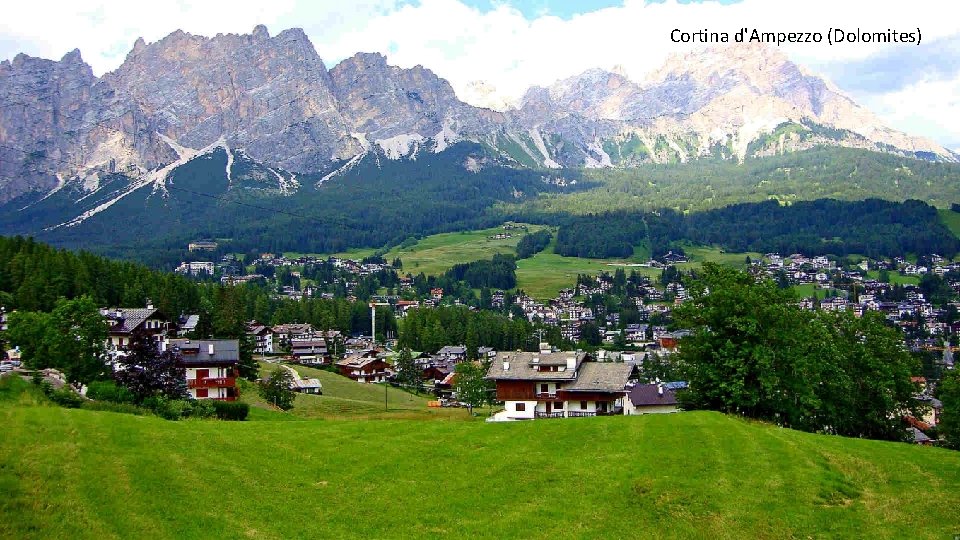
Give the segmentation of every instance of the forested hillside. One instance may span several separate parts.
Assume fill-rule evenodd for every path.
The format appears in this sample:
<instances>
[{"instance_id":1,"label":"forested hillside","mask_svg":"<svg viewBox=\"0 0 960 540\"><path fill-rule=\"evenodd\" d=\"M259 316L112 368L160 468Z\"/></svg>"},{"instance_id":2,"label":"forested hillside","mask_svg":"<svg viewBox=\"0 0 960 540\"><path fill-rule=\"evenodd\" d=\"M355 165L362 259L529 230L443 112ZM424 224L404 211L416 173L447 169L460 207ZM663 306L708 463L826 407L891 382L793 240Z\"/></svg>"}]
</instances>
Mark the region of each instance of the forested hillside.
<instances>
[{"instance_id":1,"label":"forested hillside","mask_svg":"<svg viewBox=\"0 0 960 540\"><path fill-rule=\"evenodd\" d=\"M633 247L648 242L655 256L677 248L680 242L717 245L731 251L743 251L841 255L858 254L876 257L885 257L935 253L952 258L960 249L960 242L940 220L936 208L915 200L898 203L874 199L852 202L825 199L784 205L774 201L738 204L719 209L685 215L669 210L653 212L632 212L624 211L573 218L561 227L557 236L556 252L561 255L599 258L626 257L633 253Z\"/></svg>"}]
</instances>

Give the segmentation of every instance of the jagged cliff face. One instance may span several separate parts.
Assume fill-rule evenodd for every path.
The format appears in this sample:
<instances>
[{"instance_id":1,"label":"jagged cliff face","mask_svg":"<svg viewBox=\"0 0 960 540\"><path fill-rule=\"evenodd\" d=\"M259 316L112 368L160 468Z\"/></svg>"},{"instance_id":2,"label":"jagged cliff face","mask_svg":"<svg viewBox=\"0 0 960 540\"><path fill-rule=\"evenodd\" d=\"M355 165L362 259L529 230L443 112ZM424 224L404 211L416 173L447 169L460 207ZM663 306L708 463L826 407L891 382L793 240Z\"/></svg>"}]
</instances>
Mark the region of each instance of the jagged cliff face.
<instances>
[{"instance_id":1,"label":"jagged cliff face","mask_svg":"<svg viewBox=\"0 0 960 540\"><path fill-rule=\"evenodd\" d=\"M154 182L154 190L165 190L166 174L179 164L219 148L226 152L228 181L234 163L259 162L242 168L258 175L235 183L292 192L298 173L326 171L336 163L373 151L391 158L414 157L421 151L441 151L461 139L482 142L499 151L504 162L541 167L579 167L636 166L651 162L681 161L707 155L735 159L799 149L816 144L841 144L953 160L956 156L934 143L893 131L822 79L803 70L773 48L734 47L675 57L640 83L621 74L594 69L546 88L531 88L515 109L497 102L498 111L464 104L448 83L426 68L399 69L378 54L358 54L328 70L303 31L294 28L272 37L261 25L249 35L195 36L178 31L151 45L138 40L120 68L97 79L75 50L58 62L21 56L0 66L0 203L30 192L47 193L73 183L80 193L96 191L107 176L118 172L131 179L131 190ZM467 89L495 103L493 90L478 82Z\"/></svg>"},{"instance_id":2,"label":"jagged cliff face","mask_svg":"<svg viewBox=\"0 0 960 540\"><path fill-rule=\"evenodd\" d=\"M554 128L559 119L580 116L586 121L607 120L602 146L617 151L611 158L614 163L629 165L650 161L685 160L706 155L743 159L747 155L799 149L823 143L886 150L897 149L907 152L925 152L949 159L956 157L943 147L927 139L912 137L888 128L873 114L859 106L823 79L809 73L790 61L777 49L760 46L739 46L671 56L664 65L641 82L634 82L619 74L593 69L545 88L532 88L522 100L519 117L526 126ZM774 133L785 126L794 126L783 139L770 142L767 146L754 144L764 135ZM825 136L818 125L844 131ZM622 156L622 145L629 142L634 153ZM562 138L573 139L578 135L561 132Z\"/></svg>"},{"instance_id":3,"label":"jagged cliff face","mask_svg":"<svg viewBox=\"0 0 960 540\"><path fill-rule=\"evenodd\" d=\"M330 72L336 99L354 137L366 147L375 144L382 148L389 157L396 158L416 153L427 141L431 141L433 150L442 150L465 135L477 137L493 129L502 121L502 116L497 113L469 106L459 100L449 83L421 65L410 69L402 69L387 65L385 57L379 54L360 53L336 65Z\"/></svg>"},{"instance_id":4,"label":"jagged cliff face","mask_svg":"<svg viewBox=\"0 0 960 540\"><path fill-rule=\"evenodd\" d=\"M251 156L291 170L321 169L332 158L347 158L359 149L347 134L346 123L334 98L329 72L302 30L287 30L272 38L264 27L258 26L251 35L221 35L211 38L191 35L178 31L151 46L138 41L121 67L102 78L122 95L131 96L150 121L154 130L182 146L197 149L207 147L221 139L231 148L242 148Z\"/></svg>"}]
</instances>

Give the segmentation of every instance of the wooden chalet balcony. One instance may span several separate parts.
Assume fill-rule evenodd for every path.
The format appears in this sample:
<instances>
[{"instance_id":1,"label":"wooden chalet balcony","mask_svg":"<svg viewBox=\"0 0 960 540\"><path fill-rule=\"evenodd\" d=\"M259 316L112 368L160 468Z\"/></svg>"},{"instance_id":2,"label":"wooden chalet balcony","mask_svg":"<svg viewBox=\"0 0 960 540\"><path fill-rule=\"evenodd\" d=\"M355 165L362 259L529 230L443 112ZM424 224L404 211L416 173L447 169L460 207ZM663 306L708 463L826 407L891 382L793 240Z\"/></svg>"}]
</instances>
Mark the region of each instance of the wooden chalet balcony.
<instances>
[{"instance_id":1,"label":"wooden chalet balcony","mask_svg":"<svg viewBox=\"0 0 960 540\"><path fill-rule=\"evenodd\" d=\"M558 412L544 412L536 411L535 414L535 418L563 418L564 414L562 411Z\"/></svg>"},{"instance_id":2,"label":"wooden chalet balcony","mask_svg":"<svg viewBox=\"0 0 960 540\"><path fill-rule=\"evenodd\" d=\"M548 393L538 392L534 394L537 399L556 400L557 400L557 394L555 393Z\"/></svg>"},{"instance_id":3,"label":"wooden chalet balcony","mask_svg":"<svg viewBox=\"0 0 960 540\"><path fill-rule=\"evenodd\" d=\"M236 379L233 377L221 377L217 378L207 377L209 378L192 379L188 379L188 388L208 388L231 387L236 387Z\"/></svg>"}]
</instances>

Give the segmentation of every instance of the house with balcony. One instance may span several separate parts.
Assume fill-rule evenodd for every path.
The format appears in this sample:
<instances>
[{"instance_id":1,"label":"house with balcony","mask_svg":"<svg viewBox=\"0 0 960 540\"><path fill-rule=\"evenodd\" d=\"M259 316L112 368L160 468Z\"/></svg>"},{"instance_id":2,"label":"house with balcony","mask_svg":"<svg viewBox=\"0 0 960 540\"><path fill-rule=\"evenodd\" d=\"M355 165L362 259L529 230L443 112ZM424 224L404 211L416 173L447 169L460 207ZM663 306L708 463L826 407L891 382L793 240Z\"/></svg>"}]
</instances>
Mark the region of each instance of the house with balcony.
<instances>
[{"instance_id":1,"label":"house with balcony","mask_svg":"<svg viewBox=\"0 0 960 540\"><path fill-rule=\"evenodd\" d=\"M114 355L120 351L124 351L129 347L134 333L141 333L150 337L158 345L168 333L175 330L176 326L169 317L156 308L148 301L145 308L101 308L100 313L109 325L108 336L106 344L107 351Z\"/></svg>"},{"instance_id":2,"label":"house with balcony","mask_svg":"<svg viewBox=\"0 0 960 540\"><path fill-rule=\"evenodd\" d=\"M290 343L292 360L301 364L316 365L324 365L328 363L330 359L327 343L324 338L311 338L309 339L293 339Z\"/></svg>"},{"instance_id":3,"label":"house with balcony","mask_svg":"<svg viewBox=\"0 0 960 540\"><path fill-rule=\"evenodd\" d=\"M521 420L525 419L582 417L624 414L627 384L636 377L636 368L632 364L608 362L596 362L592 356L581 351L571 352L554 352L547 346L542 346L539 352L503 352L498 354L488 370L487 378L496 382L497 401L503 401L505 410L494 416L495 420Z\"/></svg>"},{"instance_id":4,"label":"house with balcony","mask_svg":"<svg viewBox=\"0 0 960 540\"><path fill-rule=\"evenodd\" d=\"M348 355L343 360L339 361L336 365L340 374L353 380L362 383L377 383L386 382L391 373L391 365L377 356L377 351L373 350L369 350Z\"/></svg>"},{"instance_id":5,"label":"house with balcony","mask_svg":"<svg viewBox=\"0 0 960 540\"><path fill-rule=\"evenodd\" d=\"M254 341L254 354L274 354L274 339L273 329L254 320L247 323L247 335Z\"/></svg>"},{"instance_id":6,"label":"house with balcony","mask_svg":"<svg viewBox=\"0 0 960 540\"><path fill-rule=\"evenodd\" d=\"M236 382L238 375L239 353L239 340L205 340L173 339L166 342L166 347L180 355L179 363L184 368L188 392L192 399L210 399L228 401L234 401L240 396Z\"/></svg>"}]
</instances>

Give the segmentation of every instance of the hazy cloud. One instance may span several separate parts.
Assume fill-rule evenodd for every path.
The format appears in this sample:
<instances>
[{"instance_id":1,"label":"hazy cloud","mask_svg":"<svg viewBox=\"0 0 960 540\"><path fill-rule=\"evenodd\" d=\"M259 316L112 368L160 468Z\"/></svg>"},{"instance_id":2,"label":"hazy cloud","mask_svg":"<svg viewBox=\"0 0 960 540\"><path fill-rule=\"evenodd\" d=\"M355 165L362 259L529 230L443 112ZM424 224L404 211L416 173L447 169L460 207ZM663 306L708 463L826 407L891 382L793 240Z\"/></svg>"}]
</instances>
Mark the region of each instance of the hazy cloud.
<instances>
[{"instance_id":1,"label":"hazy cloud","mask_svg":"<svg viewBox=\"0 0 960 540\"><path fill-rule=\"evenodd\" d=\"M194 34L249 33L256 24L266 24L273 35L288 27L303 27L329 67L359 51L384 53L392 64L408 67L423 64L461 90L472 80L485 80L515 99L531 84L545 85L594 67L609 69L620 64L637 81L662 63L670 52L685 52L704 45L674 44L669 37L672 29L734 32L742 26L768 31L826 32L829 27L875 31L922 29L922 46L898 44L788 44L781 47L792 59L824 72L848 93L872 107L893 127L914 133L931 135L947 143L960 143L960 121L950 95L937 93L956 87L958 77L960 18L947 16L956 3L944 0L924 1L923 8L893 0L865 1L809 0L799 3L746 0L737 3L628 0L563 6L537 0L525 3L494 0L360 0L352 3L287 0L263 0L146 2L99 0L80 7L66 1L37 0L6 5L0 24L0 58L11 58L19 52L55 59L77 46L98 75L119 65L138 36L154 42L178 28Z\"/></svg>"}]
</instances>

